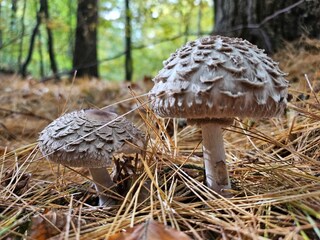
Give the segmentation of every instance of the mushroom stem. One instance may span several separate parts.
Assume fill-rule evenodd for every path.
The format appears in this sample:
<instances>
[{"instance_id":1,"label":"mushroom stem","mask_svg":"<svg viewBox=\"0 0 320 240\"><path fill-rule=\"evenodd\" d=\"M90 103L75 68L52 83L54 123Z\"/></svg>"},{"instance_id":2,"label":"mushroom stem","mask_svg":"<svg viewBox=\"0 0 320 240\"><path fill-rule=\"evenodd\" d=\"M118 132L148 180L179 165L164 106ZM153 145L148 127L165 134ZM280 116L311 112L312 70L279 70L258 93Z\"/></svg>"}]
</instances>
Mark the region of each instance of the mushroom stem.
<instances>
[{"instance_id":1,"label":"mushroom stem","mask_svg":"<svg viewBox=\"0 0 320 240\"><path fill-rule=\"evenodd\" d=\"M229 179L226 163L226 157L225 152L221 125L214 123L206 123L201 125L202 130L203 146L203 154L205 170L206 180L206 185L213 190L218 193L227 197L228 193L223 193L222 189L223 190L232 188Z\"/></svg>"},{"instance_id":2,"label":"mushroom stem","mask_svg":"<svg viewBox=\"0 0 320 240\"><path fill-rule=\"evenodd\" d=\"M95 184L95 187L96 189L99 194L99 206L106 206L110 205L114 202L112 198L108 197L107 196L105 192L106 188L111 188L114 184L114 183L111 178L109 173L108 172L105 168L89 168L90 173Z\"/></svg>"}]
</instances>

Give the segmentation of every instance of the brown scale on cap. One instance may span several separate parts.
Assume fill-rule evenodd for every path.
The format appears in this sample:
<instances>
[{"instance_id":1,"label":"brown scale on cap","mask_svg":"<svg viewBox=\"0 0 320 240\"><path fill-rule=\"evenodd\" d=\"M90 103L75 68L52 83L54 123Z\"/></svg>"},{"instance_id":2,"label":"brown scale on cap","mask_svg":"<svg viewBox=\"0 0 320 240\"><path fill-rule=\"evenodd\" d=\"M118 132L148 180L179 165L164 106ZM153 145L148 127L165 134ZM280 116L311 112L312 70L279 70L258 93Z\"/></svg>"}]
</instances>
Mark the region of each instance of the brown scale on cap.
<instances>
[{"instance_id":1,"label":"brown scale on cap","mask_svg":"<svg viewBox=\"0 0 320 240\"><path fill-rule=\"evenodd\" d=\"M220 36L209 36L190 42L170 56L168 60L164 61L164 67L153 80L155 84L150 93L153 108L156 113L163 117L206 118L224 118L243 117L264 118L276 116L282 113L286 106L286 102L288 82L284 77L286 74L279 69L278 64L266 55L263 51L247 41L239 38L232 38Z\"/></svg>"}]
</instances>

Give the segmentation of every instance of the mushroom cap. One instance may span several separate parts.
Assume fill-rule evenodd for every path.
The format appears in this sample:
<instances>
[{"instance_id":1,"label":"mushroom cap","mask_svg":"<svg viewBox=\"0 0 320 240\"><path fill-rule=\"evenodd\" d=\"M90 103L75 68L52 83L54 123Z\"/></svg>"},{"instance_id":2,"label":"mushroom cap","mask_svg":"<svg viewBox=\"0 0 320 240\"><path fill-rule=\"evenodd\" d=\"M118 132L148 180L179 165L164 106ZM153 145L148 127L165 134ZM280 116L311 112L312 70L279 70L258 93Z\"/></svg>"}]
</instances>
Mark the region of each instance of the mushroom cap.
<instances>
[{"instance_id":1,"label":"mushroom cap","mask_svg":"<svg viewBox=\"0 0 320 240\"><path fill-rule=\"evenodd\" d=\"M112 161L112 155L117 152L128 153L139 153L145 144L144 134L139 130L129 121L123 117L120 117L114 113L102 110L89 109L68 113L60 117L51 123L40 133L39 142L39 146L42 153L47 159L66 166L77 167L97 168L109 166Z\"/></svg>"},{"instance_id":2,"label":"mushroom cap","mask_svg":"<svg viewBox=\"0 0 320 240\"><path fill-rule=\"evenodd\" d=\"M221 119L237 117L241 117L264 118L276 116L282 113L286 106L288 81L283 77L287 75L279 69L278 64L265 54L263 50L245 40L220 36L208 36L189 42L174 53L163 63L164 67L153 80L154 86L149 93L153 110L161 117L177 117L191 119L196 122L199 119Z\"/></svg>"}]
</instances>

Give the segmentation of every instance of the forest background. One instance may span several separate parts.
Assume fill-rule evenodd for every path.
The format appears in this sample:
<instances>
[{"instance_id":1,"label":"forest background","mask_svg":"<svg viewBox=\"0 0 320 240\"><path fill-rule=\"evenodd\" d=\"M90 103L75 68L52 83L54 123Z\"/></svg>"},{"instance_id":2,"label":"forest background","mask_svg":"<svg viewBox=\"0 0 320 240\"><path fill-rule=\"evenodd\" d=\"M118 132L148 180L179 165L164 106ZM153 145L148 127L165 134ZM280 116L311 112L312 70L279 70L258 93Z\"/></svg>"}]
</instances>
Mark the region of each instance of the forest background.
<instances>
[{"instance_id":1,"label":"forest background","mask_svg":"<svg viewBox=\"0 0 320 240\"><path fill-rule=\"evenodd\" d=\"M84 49L75 49L75 43L77 28L77 11L86 12L86 18L92 14L97 15L94 20L88 19L86 31L97 30L97 38L96 43L98 57L90 63L98 66L100 78L111 80L125 80L125 69L124 64L127 52L125 47L126 29L126 16L130 16L130 22L131 30L129 47L132 52L132 60L133 76L128 78L137 80L147 76L153 75L161 68L163 60L168 57L170 53L187 41L211 32L213 24L213 12L212 1L130 1L127 11L125 1L98 1L83 1L78 7L78 1L37 1L15 0L13 1L1 1L0 16L1 21L0 30L0 68L9 70L20 71L28 56L30 49L31 41L34 41L33 52L27 71L34 77L43 78L53 74L50 64L50 57L48 49L51 48L57 72L65 72L73 69L74 52L79 51L83 53ZM39 13L41 5L45 6L43 13ZM49 39L48 31L50 31L51 39ZM37 26L37 33L33 33ZM88 57L82 55L78 58ZM41 21L41 25L37 21Z\"/></svg>"},{"instance_id":2,"label":"forest background","mask_svg":"<svg viewBox=\"0 0 320 240\"><path fill-rule=\"evenodd\" d=\"M107 80L138 80L147 76L152 77L161 69L162 63L169 55L186 42L204 35L213 34L219 34L246 38L268 52L275 52L286 41L294 41L302 36L319 37L319 1L275 1L193 0L131 1L133 0L115 1L91 0L87 1L33 0L29 1L23 0L1 0L0 5L0 69L20 73L24 76L29 74L40 79L50 79L67 75L73 75L74 70L78 70L77 76L85 74L100 77Z\"/></svg>"}]
</instances>

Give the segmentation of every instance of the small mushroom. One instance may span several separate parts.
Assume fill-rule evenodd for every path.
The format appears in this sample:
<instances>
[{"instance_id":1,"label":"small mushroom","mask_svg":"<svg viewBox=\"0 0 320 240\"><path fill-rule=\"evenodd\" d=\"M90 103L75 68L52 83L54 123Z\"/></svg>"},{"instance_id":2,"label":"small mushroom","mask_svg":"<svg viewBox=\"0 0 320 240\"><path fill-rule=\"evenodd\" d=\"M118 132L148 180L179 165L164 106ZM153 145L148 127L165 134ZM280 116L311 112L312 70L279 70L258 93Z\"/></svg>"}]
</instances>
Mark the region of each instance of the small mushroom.
<instances>
[{"instance_id":1,"label":"small mushroom","mask_svg":"<svg viewBox=\"0 0 320 240\"><path fill-rule=\"evenodd\" d=\"M47 159L66 166L75 167L83 167L88 168L95 184L96 189L99 194L99 206L111 204L113 200L103 192L108 188L112 187L114 184L106 168L112 161L112 157L114 153L123 153L127 154L134 153L140 153L145 145L144 134L139 130L128 120L114 113L102 110L92 109L76 111L64 115L54 121L50 124L40 133L39 142L39 146L42 153Z\"/></svg>"},{"instance_id":2,"label":"small mushroom","mask_svg":"<svg viewBox=\"0 0 320 240\"><path fill-rule=\"evenodd\" d=\"M170 118L186 118L189 122L200 125L202 129L203 147L203 155L206 174L206 185L220 194L229 195L222 191L231 187L226 166L226 160L222 132L222 127L232 123L235 117L267 118L281 115L286 106L288 81L284 78L286 74L279 69L278 64L265 54L262 50L245 40L220 36L208 36L188 43L183 47L170 56L170 61L177 64L169 68L165 67L169 61L164 61L164 67L154 79L161 79L161 81L154 81L154 86L149 93L153 110L161 117ZM183 68L191 68L195 71L183 74ZM196 61L197 56L202 56L202 62ZM183 54L184 50L188 48L188 54ZM161 90L162 94L158 94Z\"/></svg>"}]
</instances>

